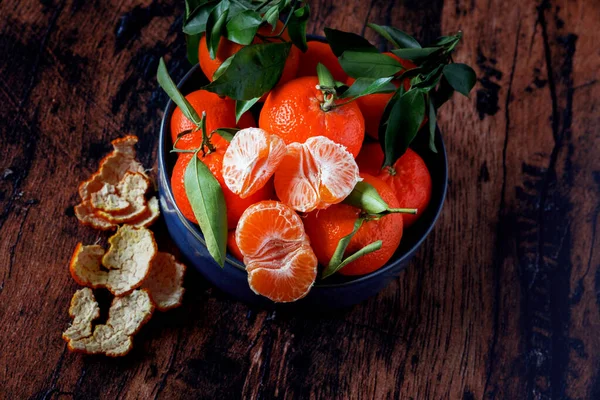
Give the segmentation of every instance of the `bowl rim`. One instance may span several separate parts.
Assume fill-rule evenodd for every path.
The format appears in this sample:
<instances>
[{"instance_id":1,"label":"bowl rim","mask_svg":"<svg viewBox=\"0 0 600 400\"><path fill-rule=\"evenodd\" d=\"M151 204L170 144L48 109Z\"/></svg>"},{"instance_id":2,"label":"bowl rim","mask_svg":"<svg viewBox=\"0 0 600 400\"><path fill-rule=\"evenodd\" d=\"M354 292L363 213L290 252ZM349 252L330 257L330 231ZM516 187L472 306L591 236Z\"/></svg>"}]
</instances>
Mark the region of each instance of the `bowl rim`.
<instances>
[{"instance_id":1,"label":"bowl rim","mask_svg":"<svg viewBox=\"0 0 600 400\"><path fill-rule=\"evenodd\" d=\"M336 283L324 283L317 280L314 285L314 288L328 288L349 286L357 283L367 281L385 273L396 266L409 260L429 235L436 223L441 213L447 192L448 182L448 164L447 155L444 142L438 126L436 130L436 139L439 140L438 153L438 157L442 157L444 165L444 170L442 178L443 184L441 196L433 217L429 225L424 231L421 237L404 253L397 258L393 259L377 270L364 275L353 277L349 276L347 281ZM170 179L167 175L165 143L165 137L170 137L170 129L167 125L175 108L173 101L169 99L164 110L160 128L158 148L158 170L159 180L165 183L164 192L168 199L173 205L179 219L190 233L206 248L205 241L197 227L184 217L174 199ZM189 80L192 75L198 72L199 64L195 64L185 75L177 85L179 89ZM244 265L230 255L229 250L226 255L226 261L237 269L246 272ZM310 39L322 41L325 38L316 37L311 35Z\"/></svg>"}]
</instances>

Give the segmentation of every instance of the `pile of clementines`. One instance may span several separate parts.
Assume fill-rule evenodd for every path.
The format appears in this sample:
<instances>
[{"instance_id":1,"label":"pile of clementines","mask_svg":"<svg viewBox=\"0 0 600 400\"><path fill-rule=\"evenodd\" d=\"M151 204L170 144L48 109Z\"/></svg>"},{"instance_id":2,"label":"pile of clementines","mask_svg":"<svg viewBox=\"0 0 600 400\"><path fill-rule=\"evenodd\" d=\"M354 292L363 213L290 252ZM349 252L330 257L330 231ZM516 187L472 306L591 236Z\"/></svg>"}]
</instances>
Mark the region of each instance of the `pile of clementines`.
<instances>
[{"instance_id":1,"label":"pile of clementines","mask_svg":"<svg viewBox=\"0 0 600 400\"><path fill-rule=\"evenodd\" d=\"M188 219L199 224L212 257L223 267L227 249L247 267L249 285L255 292L279 303L299 300L309 292L321 270L321 280L335 273L361 276L383 267L396 252L405 229L416 223L429 204L432 188L430 173L423 159L409 147L415 138L423 136L431 151L437 151L434 139L437 109L456 91L467 96L476 79L470 67L452 62L451 54L462 34L438 38L430 47L422 47L414 38L396 28L368 24L395 48L390 52L382 53L360 35L326 28L326 41L306 41L306 26L310 13L308 5L296 0L212 1L187 0L183 31L187 34L188 59L199 64L209 83L184 97L169 76L163 60L159 65L158 81L177 105L170 122L174 151L179 154L171 176L172 191L179 210Z\"/></svg>"}]
</instances>

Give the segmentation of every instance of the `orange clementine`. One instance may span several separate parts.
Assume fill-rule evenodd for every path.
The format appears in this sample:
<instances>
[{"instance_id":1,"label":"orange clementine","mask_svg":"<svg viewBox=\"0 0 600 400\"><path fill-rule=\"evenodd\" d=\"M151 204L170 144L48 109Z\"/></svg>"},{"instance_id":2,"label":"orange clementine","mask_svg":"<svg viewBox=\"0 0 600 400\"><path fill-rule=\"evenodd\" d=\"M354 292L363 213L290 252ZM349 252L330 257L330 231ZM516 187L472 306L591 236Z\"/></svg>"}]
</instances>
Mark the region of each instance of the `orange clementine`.
<instances>
[{"instance_id":1,"label":"orange clementine","mask_svg":"<svg viewBox=\"0 0 600 400\"><path fill-rule=\"evenodd\" d=\"M296 142L303 143L310 137L319 136L324 136L346 147L355 158L358 154L364 138L364 119L356 102L352 102L324 111L321 107L324 101L323 93L317 88L318 82L318 77L301 77L284 84L280 85L272 90L266 100L259 118L259 127L271 133L279 136L288 144ZM334 104L340 104L346 100L335 100Z\"/></svg>"},{"instance_id":2,"label":"orange clementine","mask_svg":"<svg viewBox=\"0 0 600 400\"><path fill-rule=\"evenodd\" d=\"M348 196L360 179L358 167L352 155L342 146L323 136L310 137L304 144L294 143L287 146L287 153L281 162L275 174L275 188L277 195L282 202L301 212L308 212L317 208L322 209L342 201Z\"/></svg>"},{"instance_id":3,"label":"orange clementine","mask_svg":"<svg viewBox=\"0 0 600 400\"><path fill-rule=\"evenodd\" d=\"M257 125L255 119L253 115L250 111L248 111L241 115L241 116L238 122L237 127L240 129L244 129L254 127L258 126Z\"/></svg>"},{"instance_id":4,"label":"orange clementine","mask_svg":"<svg viewBox=\"0 0 600 400\"><path fill-rule=\"evenodd\" d=\"M225 139L218 135L213 135L212 142L216 150L203 156L201 152L198 153L198 159L204 163L215 177L222 188L227 209L228 228L235 228L239 219L245 210L251 205L259 201L270 199L273 195L273 187L271 181L267 184L250 196L244 199L229 190L224 181L222 173L223 156L229 144ZM180 153L179 157L173 169L171 179L171 183L174 199L179 209L186 218L195 223L197 222L186 194L184 181L185 171L192 157L192 153Z\"/></svg>"},{"instance_id":5,"label":"orange clementine","mask_svg":"<svg viewBox=\"0 0 600 400\"><path fill-rule=\"evenodd\" d=\"M427 167L424 161L417 153L408 148L404 155L401 156L392 167L383 168L378 177L386 182L394 191L399 203L399 207L406 208L415 208L419 211L416 215L410 214L403 214L404 224L407 227L415 223L420 217L426 209L431 199L432 185L431 177Z\"/></svg>"},{"instance_id":6,"label":"orange clementine","mask_svg":"<svg viewBox=\"0 0 600 400\"><path fill-rule=\"evenodd\" d=\"M378 138L379 125L386 105L393 95L393 93L378 93L358 98L356 101L365 119L365 129L367 134L374 138ZM407 70L417 67L411 61L402 59L390 52L384 53L384 54L395 59ZM403 82L405 90L410 89L410 81L407 79ZM350 86L356 80L353 78L347 78L349 79L345 82ZM392 82L396 87L400 86L400 80L393 80ZM405 70L398 72L398 74L402 74Z\"/></svg>"},{"instance_id":7,"label":"orange clementine","mask_svg":"<svg viewBox=\"0 0 600 400\"><path fill-rule=\"evenodd\" d=\"M297 300L305 296L310 290L316 280L317 268L317 258L311 248L300 217L288 206L282 203L274 201L262 201L251 206L243 214L236 229L236 242L241 253L248 272L248 279L250 287L255 293L262 295L276 302L289 302Z\"/></svg>"},{"instance_id":8,"label":"orange clementine","mask_svg":"<svg viewBox=\"0 0 600 400\"><path fill-rule=\"evenodd\" d=\"M230 253L238 260L243 262L243 256L240 251L235 239L235 230L229 230L228 233L227 242L227 246Z\"/></svg>"},{"instance_id":9,"label":"orange clementine","mask_svg":"<svg viewBox=\"0 0 600 400\"><path fill-rule=\"evenodd\" d=\"M359 154L356 159L357 164L361 173L367 173L371 175L376 176L380 174L384 160L384 154L381 148L381 145L377 142L365 142Z\"/></svg>"},{"instance_id":10,"label":"orange clementine","mask_svg":"<svg viewBox=\"0 0 600 400\"><path fill-rule=\"evenodd\" d=\"M318 41L310 41L307 43L308 49L306 52L300 54L300 60L297 77L308 76L317 76L317 72L316 70L318 63L323 64L330 72L336 81L345 82L348 76L342 68L338 59L333 52L329 44Z\"/></svg>"},{"instance_id":11,"label":"orange clementine","mask_svg":"<svg viewBox=\"0 0 600 400\"><path fill-rule=\"evenodd\" d=\"M223 62L236 53L244 46L230 41L228 39L221 37L214 59L211 58L206 42L205 36L202 36L199 45L199 53L198 55L200 66L206 77L211 81L213 80L213 75ZM297 73L300 57L300 51L297 47L292 46L284 67L283 71L278 83L281 84L289 81L295 78ZM258 34L268 37L278 33L283 27L283 23L279 20L273 33L271 25L265 25L258 30ZM283 40L290 42L290 39L286 29L282 35ZM261 38L255 37L253 43L256 44L264 42Z\"/></svg>"},{"instance_id":12,"label":"orange clementine","mask_svg":"<svg viewBox=\"0 0 600 400\"><path fill-rule=\"evenodd\" d=\"M264 186L271 177L287 152L286 146L282 139L259 128L247 128L239 131L233 138L225 153L223 160L223 173L224 182L231 191L243 198L250 196Z\"/></svg>"},{"instance_id":13,"label":"orange clementine","mask_svg":"<svg viewBox=\"0 0 600 400\"><path fill-rule=\"evenodd\" d=\"M393 255L400 243L403 232L403 220L401 214L389 214L377 220L366 220L350 241L344 256L352 254L369 244L378 240L382 240L382 247L378 250L359 258L342 268L339 273L345 275L363 275L374 271L385 265ZM344 204L336 204L326 209L309 213L304 219L304 224L306 232L310 238L314 252L322 265L327 266L331 259L336 249L340 239L352 232L356 221L361 216L361 210L352 206ZM381 197L391 208L398 208L399 204L393 190L384 182L380 179L367 174L361 174L364 181L375 187Z\"/></svg>"}]
</instances>

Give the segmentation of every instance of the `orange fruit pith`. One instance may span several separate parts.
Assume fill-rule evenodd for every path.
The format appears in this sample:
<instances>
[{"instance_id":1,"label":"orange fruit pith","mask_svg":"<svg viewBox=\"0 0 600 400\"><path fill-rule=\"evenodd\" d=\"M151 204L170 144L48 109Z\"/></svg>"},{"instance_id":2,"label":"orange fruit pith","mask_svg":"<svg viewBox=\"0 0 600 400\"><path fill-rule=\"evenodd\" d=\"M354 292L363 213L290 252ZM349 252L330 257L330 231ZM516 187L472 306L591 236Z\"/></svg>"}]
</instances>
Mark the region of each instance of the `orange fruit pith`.
<instances>
[{"instance_id":1,"label":"orange fruit pith","mask_svg":"<svg viewBox=\"0 0 600 400\"><path fill-rule=\"evenodd\" d=\"M380 173L384 158L383 150L381 149L381 145L377 142L365 142L356 160L358 166L361 173L366 173L371 175L376 176Z\"/></svg>"},{"instance_id":2,"label":"orange fruit pith","mask_svg":"<svg viewBox=\"0 0 600 400\"><path fill-rule=\"evenodd\" d=\"M219 183L223 191L227 210L228 229L235 228L239 219L245 210L251 205L257 202L268 199L273 198L273 186L271 181L250 196L244 199L229 190L224 181L222 174L222 167L223 157L229 143L218 135L213 135L211 142L215 146L216 151L210 153L203 157L201 151L197 157L208 167ZM174 198L177 205L184 216L192 222L197 223L185 190L184 179L186 169L192 156L192 153L180 153L172 172L171 183Z\"/></svg>"},{"instance_id":3,"label":"orange fruit pith","mask_svg":"<svg viewBox=\"0 0 600 400\"><path fill-rule=\"evenodd\" d=\"M378 93L358 98L356 101L362 113L365 120L365 129L367 134L374 138L378 138L379 125L386 105L393 95L393 93ZM402 59L390 52L384 53L384 54L397 60L407 70L417 67L411 61ZM410 89L410 81L407 79L403 82L405 90ZM349 77L345 83L350 86L356 79ZM391 82L397 87L401 86L399 80L395 80ZM398 73L404 73L404 70Z\"/></svg>"},{"instance_id":4,"label":"orange fruit pith","mask_svg":"<svg viewBox=\"0 0 600 400\"><path fill-rule=\"evenodd\" d=\"M297 142L304 143L308 138L316 136L324 136L346 147L349 152L355 157L358 155L364 138L364 119L356 102L352 102L325 112L320 108L323 101L323 93L315 87L318 83L317 77L301 77L279 86L272 90L266 100L259 118L259 127L282 138L286 144ZM346 100L336 100L336 105Z\"/></svg>"},{"instance_id":5,"label":"orange fruit pith","mask_svg":"<svg viewBox=\"0 0 600 400\"><path fill-rule=\"evenodd\" d=\"M411 226L418 220L426 209L431 199L432 185L431 176L425 163L421 157L411 149L407 149L404 155L398 159L392 168L384 168L378 176L378 177L386 182L394 191L399 203L399 207L404 208L415 208L419 211L416 215L410 214L403 214L404 223L405 227Z\"/></svg>"},{"instance_id":6,"label":"orange fruit pith","mask_svg":"<svg viewBox=\"0 0 600 400\"><path fill-rule=\"evenodd\" d=\"M251 289L256 293L264 296L276 302L289 302L298 300L308 294L316 279L318 261L311 247L300 217L289 207L280 202L272 201L262 201L251 206L243 214L236 229L236 242L241 253L248 273L248 281Z\"/></svg>"},{"instance_id":7,"label":"orange fruit pith","mask_svg":"<svg viewBox=\"0 0 600 400\"><path fill-rule=\"evenodd\" d=\"M217 51L214 59L211 59L206 43L206 39L204 35L200 40L199 47L199 54L198 54L200 66L206 77L211 81L215 72L225 60L236 53L244 46L230 41L228 39L221 37ZM284 83L295 78L296 76L300 59L300 51L297 47L292 46L284 67L283 71L278 84ZM278 21L274 32L270 25L265 25L258 30L258 34L265 36L272 36L278 34L281 30L283 26L282 22ZM286 29L281 37L286 41L291 41ZM253 44L263 43L262 39L255 37Z\"/></svg>"},{"instance_id":8,"label":"orange fruit pith","mask_svg":"<svg viewBox=\"0 0 600 400\"><path fill-rule=\"evenodd\" d=\"M342 201L347 197L360 179L358 167L352 155L342 146L323 136L310 137L304 144L294 143L287 146L287 153L275 172L275 188L277 195L282 202L289 205L297 211L308 212L317 208L322 209Z\"/></svg>"},{"instance_id":9,"label":"orange fruit pith","mask_svg":"<svg viewBox=\"0 0 600 400\"><path fill-rule=\"evenodd\" d=\"M259 128L249 128L240 131L235 135L225 153L223 160L223 175L224 181L229 189L243 198L250 196L264 186L271 177L287 152L286 147L282 139Z\"/></svg>"},{"instance_id":10,"label":"orange fruit pith","mask_svg":"<svg viewBox=\"0 0 600 400\"><path fill-rule=\"evenodd\" d=\"M349 256L374 241L383 240L381 249L359 258L341 269L339 273L343 275L363 275L374 271L386 264L393 255L401 241L403 230L403 222L401 214L389 214L377 220L366 220L351 240L346 250L344 257ZM360 214L360 209L344 204L336 204L326 209L309 213L303 220L306 232L310 238L315 254L322 265L327 266L333 255L340 239L352 232L355 223ZM380 179L367 174L361 174L365 182L371 184L391 208L398 208L398 202L392 189Z\"/></svg>"},{"instance_id":11,"label":"orange fruit pith","mask_svg":"<svg viewBox=\"0 0 600 400\"><path fill-rule=\"evenodd\" d=\"M307 43L308 49L305 53L300 53L300 60L297 77L308 76L317 76L317 71L316 70L318 63L322 64L329 70L336 81L345 82L348 76L344 71L341 66L338 59L330 48L329 44L318 41L310 41Z\"/></svg>"}]
</instances>

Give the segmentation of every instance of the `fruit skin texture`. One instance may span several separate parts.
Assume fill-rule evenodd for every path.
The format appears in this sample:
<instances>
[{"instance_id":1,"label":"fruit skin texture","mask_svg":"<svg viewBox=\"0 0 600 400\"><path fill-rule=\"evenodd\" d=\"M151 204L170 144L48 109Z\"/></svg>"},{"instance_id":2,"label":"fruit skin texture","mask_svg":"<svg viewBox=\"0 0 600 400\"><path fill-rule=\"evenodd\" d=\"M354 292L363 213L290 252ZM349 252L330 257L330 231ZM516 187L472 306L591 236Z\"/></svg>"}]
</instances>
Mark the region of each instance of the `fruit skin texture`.
<instances>
[{"instance_id":1,"label":"fruit skin texture","mask_svg":"<svg viewBox=\"0 0 600 400\"><path fill-rule=\"evenodd\" d=\"M248 280L250 288L256 293L264 296L276 302L293 302L307 295L316 279L318 261L311 247L300 217L288 206L278 201L264 201L255 204L248 208L241 217L236 230L236 242L241 253L248 273Z\"/></svg>"},{"instance_id":2,"label":"fruit skin texture","mask_svg":"<svg viewBox=\"0 0 600 400\"><path fill-rule=\"evenodd\" d=\"M211 59L209 51L206 44L206 37L202 36L199 45L199 54L198 54L200 66L206 77L211 81L215 72L225 60L236 53L244 46L230 41L222 36L214 59ZM280 78L278 85L287 82L295 78L297 73L299 64L301 51L296 46L292 46ZM283 26L282 22L278 21L274 32L272 32L272 27L268 25L262 27L258 30L258 34L265 36L270 36L280 32ZM281 37L289 43L290 39L286 29ZM264 42L256 36L252 44L257 44ZM273 41L278 42L278 40Z\"/></svg>"},{"instance_id":3,"label":"fruit skin texture","mask_svg":"<svg viewBox=\"0 0 600 400\"><path fill-rule=\"evenodd\" d=\"M206 127L209 134L214 130L220 128L231 128L236 127L235 114L235 101L225 97L220 97L216 94L205 90L197 90L185 96L185 97L200 117L205 110L206 114ZM178 134L184 131L196 129L196 125L189 120L183 114L180 108L176 107L172 114L170 124L172 141L175 142ZM198 148L202 141L202 135L200 131L195 132L184 136L178 142L177 147L181 149L189 149ZM256 126L255 119L249 111L241 115L238 127L243 128L252 127Z\"/></svg>"},{"instance_id":4,"label":"fruit skin texture","mask_svg":"<svg viewBox=\"0 0 600 400\"><path fill-rule=\"evenodd\" d=\"M335 56L328 43L324 43L319 41L307 41L308 50L304 53L300 53L300 60L297 77L310 76L317 76L316 68L318 63L323 64L331 73L335 80L345 83L348 76L342 68L337 57Z\"/></svg>"},{"instance_id":5,"label":"fruit skin texture","mask_svg":"<svg viewBox=\"0 0 600 400\"><path fill-rule=\"evenodd\" d=\"M430 174L426 165L422 158L415 152L409 148L396 162L392 168L384 168L378 176L378 177L384 181L393 189L395 193L401 208L415 208L419 211L416 215L410 214L403 214L404 223L405 227L409 227L417 221L426 209L431 199L432 186L432 182Z\"/></svg>"},{"instance_id":6,"label":"fruit skin texture","mask_svg":"<svg viewBox=\"0 0 600 400\"><path fill-rule=\"evenodd\" d=\"M356 160L358 166L361 173L366 173L374 176L378 176L381 171L382 166L384 161L384 155L381 146L378 142L365 142Z\"/></svg>"},{"instance_id":7,"label":"fruit skin texture","mask_svg":"<svg viewBox=\"0 0 600 400\"><path fill-rule=\"evenodd\" d=\"M233 229L228 231L227 242L227 246L229 251L235 258L241 262L243 262L243 256L241 252L240 251L235 239L235 230Z\"/></svg>"},{"instance_id":8,"label":"fruit skin texture","mask_svg":"<svg viewBox=\"0 0 600 400\"><path fill-rule=\"evenodd\" d=\"M278 135L288 144L295 142L304 143L308 138L316 136L324 136L346 147L349 152L355 157L358 155L364 138L364 119L356 102L352 102L325 112L320 108L323 101L323 93L315 87L318 83L318 77L301 77L273 89L265 102L259 118L259 127L270 133ZM335 100L336 104L345 102L345 100Z\"/></svg>"},{"instance_id":9,"label":"fruit skin texture","mask_svg":"<svg viewBox=\"0 0 600 400\"><path fill-rule=\"evenodd\" d=\"M363 275L374 271L385 265L393 255L401 241L403 230L403 220L401 214L389 214L377 220L366 220L351 240L346 250L344 258L354 253L369 244L378 240L383 240L381 249L366 255L345 266L338 272L343 275ZM309 213L303 220L306 232L310 238L313 249L321 265L327 266L333 255L340 239L352 232L355 223L361 212L358 208L344 204L336 204L326 209ZM382 198L392 208L398 208L399 204L393 191L387 184L380 179L367 174L361 174L364 181L374 186Z\"/></svg>"},{"instance_id":10,"label":"fruit skin texture","mask_svg":"<svg viewBox=\"0 0 600 400\"><path fill-rule=\"evenodd\" d=\"M359 98L356 101L365 119L365 129L367 134L376 139L378 138L379 125L386 105L393 95L395 93L379 93L377 94L373 94ZM408 70L417 67L411 61L402 59L390 52L386 52L385 54L395 59ZM410 88L410 81L405 79L403 83L406 91ZM349 77L345 83L350 86L356 79ZM400 81L395 80L391 82L397 87L400 87ZM399 74L403 73L405 71L401 71Z\"/></svg>"},{"instance_id":11,"label":"fruit skin texture","mask_svg":"<svg viewBox=\"0 0 600 400\"><path fill-rule=\"evenodd\" d=\"M235 228L239 219L245 210L251 205L260 201L272 198L274 193L272 181L270 181L263 187L249 197L242 199L237 195L230 191L225 184L222 174L222 164L224 154L229 144L227 141L218 135L213 135L212 140L212 144L216 147L216 151L210 153L203 157L201 152L198 153L198 158L208 167L219 183L222 188L227 208L227 214L228 228L231 229ZM180 153L179 157L173 169L171 180L171 184L174 198L177 205L180 210L185 217L192 222L197 223L196 219L186 193L184 183L185 171L193 154L189 153Z\"/></svg>"}]
</instances>

